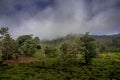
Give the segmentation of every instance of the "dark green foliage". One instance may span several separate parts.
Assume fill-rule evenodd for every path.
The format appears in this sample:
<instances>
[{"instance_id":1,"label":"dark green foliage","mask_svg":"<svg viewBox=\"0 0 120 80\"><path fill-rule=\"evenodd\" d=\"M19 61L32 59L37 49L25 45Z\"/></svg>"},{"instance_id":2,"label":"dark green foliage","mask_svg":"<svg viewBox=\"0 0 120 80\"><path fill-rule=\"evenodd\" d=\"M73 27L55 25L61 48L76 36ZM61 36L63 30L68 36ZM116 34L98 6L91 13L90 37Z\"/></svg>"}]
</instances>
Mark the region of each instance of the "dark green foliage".
<instances>
[{"instance_id":1,"label":"dark green foliage","mask_svg":"<svg viewBox=\"0 0 120 80\"><path fill-rule=\"evenodd\" d=\"M84 55L85 60L86 64L90 64L93 57L94 58L95 58L97 54L96 49L94 42L94 38L93 38L90 36L89 35L87 32L82 38L81 36L81 40L83 49L81 51Z\"/></svg>"},{"instance_id":2,"label":"dark green foliage","mask_svg":"<svg viewBox=\"0 0 120 80\"><path fill-rule=\"evenodd\" d=\"M106 59L94 59L91 65L89 66L78 64L75 65L70 62L64 63L64 67L60 68L60 64L57 63L59 63L56 59L55 61L51 60L41 61L27 64L5 65L1 65L0 68L0 80L118 80L120 79L119 74L120 76L120 63L118 61L114 61ZM80 63L76 61L75 63ZM66 62L65 60L64 62Z\"/></svg>"},{"instance_id":3,"label":"dark green foliage","mask_svg":"<svg viewBox=\"0 0 120 80\"><path fill-rule=\"evenodd\" d=\"M68 52L69 43L65 42L61 44L63 45L60 46L60 50L66 55Z\"/></svg>"},{"instance_id":4,"label":"dark green foliage","mask_svg":"<svg viewBox=\"0 0 120 80\"><path fill-rule=\"evenodd\" d=\"M2 41L2 59L4 60L12 58L12 56L14 56L17 51L17 45L15 41L13 40L9 34L6 34Z\"/></svg>"},{"instance_id":5,"label":"dark green foliage","mask_svg":"<svg viewBox=\"0 0 120 80\"><path fill-rule=\"evenodd\" d=\"M6 27L1 27L0 30L0 62L2 59L2 39L6 36L4 35L8 34L8 28Z\"/></svg>"},{"instance_id":6,"label":"dark green foliage","mask_svg":"<svg viewBox=\"0 0 120 80\"><path fill-rule=\"evenodd\" d=\"M95 43L98 44L96 46L98 50L98 51L103 52L120 52L120 47L118 47L119 45L118 41L119 43L120 40L120 34L117 34L113 35L89 35L91 36L95 39ZM54 40L48 41L43 41L43 43L55 45L59 45L59 44L64 42L65 41L73 41L73 40L76 36L80 37L84 36L82 34L78 34L74 35L70 34L71 35L68 35L64 37L59 38Z\"/></svg>"},{"instance_id":7,"label":"dark green foliage","mask_svg":"<svg viewBox=\"0 0 120 80\"><path fill-rule=\"evenodd\" d=\"M46 46L44 50L45 54L46 55L48 55L46 56L50 58L54 58L60 55L58 54L60 53L58 49L56 47L52 47Z\"/></svg>"},{"instance_id":8,"label":"dark green foliage","mask_svg":"<svg viewBox=\"0 0 120 80\"><path fill-rule=\"evenodd\" d=\"M19 46L20 46L27 40L32 40L32 35L21 35L23 36L19 36L16 41L18 42Z\"/></svg>"},{"instance_id":9,"label":"dark green foliage","mask_svg":"<svg viewBox=\"0 0 120 80\"><path fill-rule=\"evenodd\" d=\"M35 42L37 49L41 49L40 41L39 37L36 37L32 40Z\"/></svg>"},{"instance_id":10,"label":"dark green foliage","mask_svg":"<svg viewBox=\"0 0 120 80\"><path fill-rule=\"evenodd\" d=\"M19 58L19 56L23 55L27 55L31 56L35 53L36 49L42 47L40 45L40 41L38 37L35 37L33 40L32 35L25 35L18 37L16 41L13 39L11 37L8 33L8 28L4 27L6 28L1 28L0 31L1 38L0 43L0 60L2 55L2 59L4 60L12 58Z\"/></svg>"},{"instance_id":11,"label":"dark green foliage","mask_svg":"<svg viewBox=\"0 0 120 80\"><path fill-rule=\"evenodd\" d=\"M29 40L29 39L25 41L20 47L21 53L23 53L23 55L25 55L32 56L36 51L36 44L33 40Z\"/></svg>"},{"instance_id":12,"label":"dark green foliage","mask_svg":"<svg viewBox=\"0 0 120 80\"><path fill-rule=\"evenodd\" d=\"M97 47L99 47L100 52L120 52L120 46L119 48L120 44L119 45L120 38L120 34L115 34L117 35L108 35L96 36L92 36L95 38L97 45L98 43Z\"/></svg>"},{"instance_id":13,"label":"dark green foliage","mask_svg":"<svg viewBox=\"0 0 120 80\"><path fill-rule=\"evenodd\" d=\"M116 50L116 52L120 52L120 36L118 37L117 37L112 40L112 45L111 43L112 48L111 51L113 48L113 51Z\"/></svg>"},{"instance_id":14,"label":"dark green foliage","mask_svg":"<svg viewBox=\"0 0 120 80\"><path fill-rule=\"evenodd\" d=\"M10 30L6 27L1 27L0 29L0 33L2 36L3 38L7 33L8 35L8 30Z\"/></svg>"},{"instance_id":15,"label":"dark green foliage","mask_svg":"<svg viewBox=\"0 0 120 80\"><path fill-rule=\"evenodd\" d=\"M77 50L77 46L75 42L71 42L67 41L69 42L65 42L61 44L60 49L62 53L61 57L65 60L70 60L68 61L75 59L73 60L77 59L77 54L78 54Z\"/></svg>"},{"instance_id":16,"label":"dark green foliage","mask_svg":"<svg viewBox=\"0 0 120 80\"><path fill-rule=\"evenodd\" d=\"M18 37L16 41L18 42L19 46L19 52L21 55L25 55L28 56L26 55L31 56L36 52L36 50L41 48L40 43L40 39L37 37L33 38L32 35L25 35Z\"/></svg>"},{"instance_id":17,"label":"dark green foliage","mask_svg":"<svg viewBox=\"0 0 120 80\"><path fill-rule=\"evenodd\" d=\"M36 37L33 39L36 44L40 44L40 40L39 37Z\"/></svg>"}]
</instances>

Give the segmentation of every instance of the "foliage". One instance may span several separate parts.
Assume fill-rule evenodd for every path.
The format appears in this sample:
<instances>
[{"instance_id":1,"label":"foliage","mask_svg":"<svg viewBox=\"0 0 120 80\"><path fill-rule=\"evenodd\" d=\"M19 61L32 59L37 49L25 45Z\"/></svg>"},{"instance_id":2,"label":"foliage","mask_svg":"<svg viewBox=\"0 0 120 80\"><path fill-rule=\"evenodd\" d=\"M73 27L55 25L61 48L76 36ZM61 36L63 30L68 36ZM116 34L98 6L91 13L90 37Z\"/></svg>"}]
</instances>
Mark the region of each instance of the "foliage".
<instances>
[{"instance_id":1,"label":"foliage","mask_svg":"<svg viewBox=\"0 0 120 80\"><path fill-rule=\"evenodd\" d=\"M60 49L64 54L65 56L68 52L69 43L67 42L65 42L61 44Z\"/></svg>"},{"instance_id":2,"label":"foliage","mask_svg":"<svg viewBox=\"0 0 120 80\"><path fill-rule=\"evenodd\" d=\"M18 42L19 46L20 46L27 40L32 40L32 35L21 35L23 36L19 36L16 41Z\"/></svg>"},{"instance_id":3,"label":"foliage","mask_svg":"<svg viewBox=\"0 0 120 80\"><path fill-rule=\"evenodd\" d=\"M10 30L6 27L1 27L0 30L0 34L2 39L6 34L8 34L8 30Z\"/></svg>"},{"instance_id":4,"label":"foliage","mask_svg":"<svg viewBox=\"0 0 120 80\"><path fill-rule=\"evenodd\" d=\"M0 31L1 36L2 36L0 40L0 50L2 54L2 59L6 60L15 56L17 58L22 55L29 56L33 56L37 58L39 58L40 61L28 63L26 64L14 64L9 65L1 63L0 64L0 80L120 80L120 76L119 78L120 72L120 54L118 53L104 53L97 55L96 49L97 47L100 51L105 52L119 51L119 40L118 36L114 38L113 37L111 41L111 38L107 36L101 37L90 35L87 33L84 35L67 35L66 37L42 43L42 49L40 44L40 40L37 36L34 39L32 35L23 35L18 37L17 40L12 39L12 38L8 33L8 28L1 28ZM85 59L86 63L86 64L82 63ZM99 56L96 58L94 57ZM97 43L97 45L94 44ZM89 64L91 65L85 65ZM110 39L109 41L107 40Z\"/></svg>"},{"instance_id":5,"label":"foliage","mask_svg":"<svg viewBox=\"0 0 120 80\"><path fill-rule=\"evenodd\" d=\"M120 79L119 74L120 76L120 62L115 60L114 62L114 60L99 58L95 58L90 66L82 65L82 64L76 61L75 63L79 63L80 64L73 65L75 64L70 64L71 62L64 63L63 67L61 68L60 69L60 64L57 63L59 63L57 59L55 60L48 60L36 62L25 64L8 65L0 65L0 80L31 80L118 80ZM65 60L64 62L66 62Z\"/></svg>"},{"instance_id":6,"label":"foliage","mask_svg":"<svg viewBox=\"0 0 120 80\"><path fill-rule=\"evenodd\" d=\"M1 34L0 41L0 59L2 56L3 61L4 60L11 58L20 58L18 57L22 55L26 55L29 56L27 55L32 56L35 52L36 50L41 48L40 43L40 39L37 37L33 38L32 35L25 35L19 36L16 40L12 39L10 35L8 34L8 30L10 30L6 27L2 27L0 30L0 36Z\"/></svg>"},{"instance_id":7,"label":"foliage","mask_svg":"<svg viewBox=\"0 0 120 80\"><path fill-rule=\"evenodd\" d=\"M55 47L46 46L44 50L46 56L50 58L53 58L59 56L59 52L60 54L59 50Z\"/></svg>"},{"instance_id":8,"label":"foliage","mask_svg":"<svg viewBox=\"0 0 120 80\"><path fill-rule=\"evenodd\" d=\"M71 42L67 41L65 42L63 42L60 47L60 49L63 54L62 53L62 58L65 60L70 60L75 59L73 60L77 59L77 53L78 55L77 46L75 42Z\"/></svg>"},{"instance_id":9,"label":"foliage","mask_svg":"<svg viewBox=\"0 0 120 80\"><path fill-rule=\"evenodd\" d=\"M82 38L81 36L81 40L83 48L82 52L84 55L85 60L86 64L90 64L92 59L92 58L96 57L97 54L96 49L94 42L94 38L90 37L88 33L86 33Z\"/></svg>"},{"instance_id":10,"label":"foliage","mask_svg":"<svg viewBox=\"0 0 120 80\"><path fill-rule=\"evenodd\" d=\"M37 50L33 56L36 58L37 58L42 61L46 59L46 55L45 55L43 50Z\"/></svg>"},{"instance_id":11,"label":"foliage","mask_svg":"<svg viewBox=\"0 0 120 80\"><path fill-rule=\"evenodd\" d=\"M8 28L6 27L1 27L0 30L0 62L2 59L2 40L4 37L8 32Z\"/></svg>"},{"instance_id":12,"label":"foliage","mask_svg":"<svg viewBox=\"0 0 120 80\"><path fill-rule=\"evenodd\" d=\"M36 51L36 45L34 41L33 40L29 40L29 39L25 41L20 47L21 53L23 53L25 55L32 56Z\"/></svg>"},{"instance_id":13,"label":"foliage","mask_svg":"<svg viewBox=\"0 0 120 80\"><path fill-rule=\"evenodd\" d=\"M37 49L41 49L40 42L40 41L39 37L36 37L32 40L35 42Z\"/></svg>"},{"instance_id":14,"label":"foliage","mask_svg":"<svg viewBox=\"0 0 120 80\"><path fill-rule=\"evenodd\" d=\"M25 55L32 56L36 51L36 50L41 48L40 43L40 39L37 37L33 38L32 35L21 35L23 36L19 36L16 41L17 41L17 42L19 45L19 52L21 55Z\"/></svg>"},{"instance_id":15,"label":"foliage","mask_svg":"<svg viewBox=\"0 0 120 80\"><path fill-rule=\"evenodd\" d=\"M40 40L39 37L36 37L33 39L36 44L40 44Z\"/></svg>"},{"instance_id":16,"label":"foliage","mask_svg":"<svg viewBox=\"0 0 120 80\"><path fill-rule=\"evenodd\" d=\"M11 58L12 58L13 54L14 56L17 51L17 47L16 42L11 38L12 37L8 34L7 33L2 41L2 58L5 60Z\"/></svg>"}]
</instances>

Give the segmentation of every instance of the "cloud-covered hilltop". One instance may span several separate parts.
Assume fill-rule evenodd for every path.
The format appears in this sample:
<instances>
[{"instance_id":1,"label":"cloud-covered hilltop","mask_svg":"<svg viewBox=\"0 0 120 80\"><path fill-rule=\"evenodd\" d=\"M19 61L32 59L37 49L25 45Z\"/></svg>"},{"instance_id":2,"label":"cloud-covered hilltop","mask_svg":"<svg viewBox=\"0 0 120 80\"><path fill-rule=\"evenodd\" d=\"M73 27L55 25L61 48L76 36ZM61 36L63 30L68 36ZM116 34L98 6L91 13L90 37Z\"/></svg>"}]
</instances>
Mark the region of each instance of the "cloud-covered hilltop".
<instances>
[{"instance_id":1,"label":"cloud-covered hilltop","mask_svg":"<svg viewBox=\"0 0 120 80\"><path fill-rule=\"evenodd\" d=\"M64 36L70 33L81 33L90 32L94 34L107 34L120 33L120 0L0 0L0 26L6 26L10 28L10 32L13 36L14 37L25 34L34 34L32 35L38 36L42 39L52 39L60 36Z\"/></svg>"}]
</instances>

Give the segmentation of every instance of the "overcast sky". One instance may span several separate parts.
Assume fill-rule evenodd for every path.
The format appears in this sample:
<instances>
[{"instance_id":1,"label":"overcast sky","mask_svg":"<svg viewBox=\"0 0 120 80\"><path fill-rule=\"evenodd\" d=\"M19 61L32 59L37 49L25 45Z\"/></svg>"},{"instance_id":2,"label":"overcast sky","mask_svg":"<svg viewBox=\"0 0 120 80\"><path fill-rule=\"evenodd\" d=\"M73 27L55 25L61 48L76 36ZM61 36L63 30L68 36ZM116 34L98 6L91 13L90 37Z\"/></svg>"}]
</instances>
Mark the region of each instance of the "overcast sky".
<instances>
[{"instance_id":1,"label":"overcast sky","mask_svg":"<svg viewBox=\"0 0 120 80\"><path fill-rule=\"evenodd\" d=\"M0 26L5 26L9 27L11 35L15 38L19 36L19 35L28 34L32 34L36 36L40 37L40 39L53 39L59 37L64 36L71 33L82 33L89 32L93 34L111 34L120 33L120 0L0 0Z\"/></svg>"}]
</instances>

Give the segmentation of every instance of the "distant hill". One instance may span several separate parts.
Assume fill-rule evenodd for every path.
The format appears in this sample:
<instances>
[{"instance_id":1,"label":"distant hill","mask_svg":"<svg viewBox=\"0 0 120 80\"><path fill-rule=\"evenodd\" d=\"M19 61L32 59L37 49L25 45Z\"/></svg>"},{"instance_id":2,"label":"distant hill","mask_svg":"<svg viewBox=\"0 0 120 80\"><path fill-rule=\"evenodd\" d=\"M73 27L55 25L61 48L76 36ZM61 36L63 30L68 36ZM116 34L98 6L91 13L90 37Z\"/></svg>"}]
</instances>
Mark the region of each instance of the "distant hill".
<instances>
[{"instance_id":1,"label":"distant hill","mask_svg":"<svg viewBox=\"0 0 120 80\"><path fill-rule=\"evenodd\" d=\"M105 51L120 51L120 34L115 34L113 35L89 35L91 36L95 39L97 46L101 48L101 52L102 50ZM76 38L74 37L80 37L84 35L85 34L70 34L64 37L62 37L52 40L48 40L42 41L43 45L45 42L46 44L57 45L61 43L61 42L68 41L72 41Z\"/></svg>"}]
</instances>

